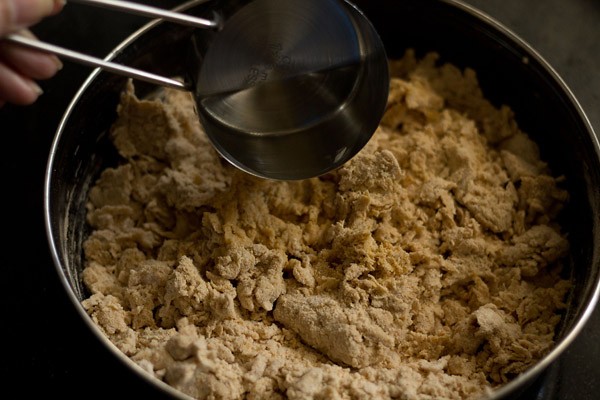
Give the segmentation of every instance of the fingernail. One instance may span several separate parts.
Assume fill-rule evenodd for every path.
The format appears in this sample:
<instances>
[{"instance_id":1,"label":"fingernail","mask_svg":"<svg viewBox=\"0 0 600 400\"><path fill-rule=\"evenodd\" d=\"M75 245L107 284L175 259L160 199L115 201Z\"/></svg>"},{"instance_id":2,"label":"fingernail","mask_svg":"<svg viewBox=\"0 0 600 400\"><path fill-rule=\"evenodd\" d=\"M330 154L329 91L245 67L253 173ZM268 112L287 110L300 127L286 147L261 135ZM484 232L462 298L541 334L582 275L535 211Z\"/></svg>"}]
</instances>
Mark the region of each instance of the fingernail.
<instances>
[{"instance_id":1,"label":"fingernail","mask_svg":"<svg viewBox=\"0 0 600 400\"><path fill-rule=\"evenodd\" d=\"M55 56L52 56L52 59L53 61L56 65L56 70L59 71L63 68L63 64L59 58Z\"/></svg>"},{"instance_id":2,"label":"fingernail","mask_svg":"<svg viewBox=\"0 0 600 400\"><path fill-rule=\"evenodd\" d=\"M36 83L32 81L28 82L28 83L30 87L36 94L38 96L42 95L44 93L41 87Z\"/></svg>"},{"instance_id":3,"label":"fingernail","mask_svg":"<svg viewBox=\"0 0 600 400\"><path fill-rule=\"evenodd\" d=\"M54 0L54 3L52 13L53 15L57 13L62 10L62 9L66 4L66 0Z\"/></svg>"}]
</instances>

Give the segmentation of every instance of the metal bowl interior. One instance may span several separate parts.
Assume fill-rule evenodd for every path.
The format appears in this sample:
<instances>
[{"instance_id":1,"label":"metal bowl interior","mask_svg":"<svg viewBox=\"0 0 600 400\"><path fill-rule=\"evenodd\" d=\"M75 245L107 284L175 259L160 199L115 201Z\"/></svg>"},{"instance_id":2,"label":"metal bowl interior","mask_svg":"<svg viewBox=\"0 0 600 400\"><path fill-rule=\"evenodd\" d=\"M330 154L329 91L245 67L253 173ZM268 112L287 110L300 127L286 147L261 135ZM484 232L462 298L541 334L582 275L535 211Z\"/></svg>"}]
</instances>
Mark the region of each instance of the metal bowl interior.
<instances>
[{"instance_id":1,"label":"metal bowl interior","mask_svg":"<svg viewBox=\"0 0 600 400\"><path fill-rule=\"evenodd\" d=\"M515 112L518 124L539 144L543 160L547 161L554 174L566 176L565 186L570 194L569 203L560 220L571 241L571 250L565 273L572 277L574 286L553 350L529 370L493 393L492 398L507 398L521 391L565 349L583 327L598 299L600 288L600 235L599 230L600 208L600 146L591 126L579 104L563 81L536 51L499 23L459 1L451 0L380 0L376 1L356 0L356 4L372 22L383 40L389 57L400 57L407 48L414 48L419 56L431 51L439 52L441 61L475 69L485 95L496 105L507 104ZM110 351L160 390L177 398L189 398L146 374L106 339L87 315L80 303L88 295L81 279L83 264L82 242L88 232L85 220L85 204L89 189L103 168L118 164L118 157L106 134L116 115L116 107L125 78L96 69L78 92L64 115L53 142L47 166L44 199L46 229L57 272L76 309ZM106 58L113 61L165 75L182 75L192 30L171 24L154 22L129 37ZM192 1L180 7L202 16L210 11L201 1ZM137 87L141 97L157 89L151 85L139 83Z\"/></svg>"}]
</instances>

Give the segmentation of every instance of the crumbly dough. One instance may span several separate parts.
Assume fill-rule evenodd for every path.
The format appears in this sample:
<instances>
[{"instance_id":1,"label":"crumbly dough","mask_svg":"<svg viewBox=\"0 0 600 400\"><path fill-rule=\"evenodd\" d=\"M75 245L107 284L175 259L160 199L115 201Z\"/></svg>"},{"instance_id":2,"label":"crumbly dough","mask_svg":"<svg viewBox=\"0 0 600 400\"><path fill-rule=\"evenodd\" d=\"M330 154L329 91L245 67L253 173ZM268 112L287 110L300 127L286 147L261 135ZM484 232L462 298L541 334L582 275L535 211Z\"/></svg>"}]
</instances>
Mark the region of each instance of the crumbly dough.
<instances>
[{"instance_id":1,"label":"crumbly dough","mask_svg":"<svg viewBox=\"0 0 600 400\"><path fill-rule=\"evenodd\" d=\"M402 60L390 62L392 75L388 109L374 137L356 157L333 173L306 181L278 182L254 178L230 166L215 153L197 121L189 93L166 90L159 99L138 100L131 84L124 90L111 136L125 163L105 170L89 194L88 219L92 231L84 244L86 267L82 276L91 296L82 303L94 322L121 351L158 379L197 399L460 399L481 397L530 367L550 349L570 283L560 276L562 260L570 247L555 218L569 197L541 159L536 145L518 127L509 107L496 108L484 98L473 70L439 64L435 53L418 60L410 50Z\"/></svg>"}]
</instances>

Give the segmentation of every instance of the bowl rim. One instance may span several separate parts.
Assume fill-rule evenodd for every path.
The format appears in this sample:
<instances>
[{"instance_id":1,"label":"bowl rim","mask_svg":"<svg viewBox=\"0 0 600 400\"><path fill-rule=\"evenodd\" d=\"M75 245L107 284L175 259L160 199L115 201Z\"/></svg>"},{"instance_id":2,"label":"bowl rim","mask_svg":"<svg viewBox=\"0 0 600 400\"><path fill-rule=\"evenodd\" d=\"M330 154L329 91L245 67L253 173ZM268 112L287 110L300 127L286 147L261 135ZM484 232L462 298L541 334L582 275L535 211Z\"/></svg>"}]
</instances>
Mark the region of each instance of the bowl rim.
<instances>
[{"instance_id":1,"label":"bowl rim","mask_svg":"<svg viewBox=\"0 0 600 400\"><path fill-rule=\"evenodd\" d=\"M62 267L62 261L58 251L59 243L53 232L50 212L52 179L57 151L64 130L74 109L86 91L102 71L102 68L95 68L80 87L68 105L59 123L50 148L44 180L44 222L46 235L55 269L68 297L85 323L105 347L120 361L146 382L174 398L190 400L191 397L160 380L155 378L116 347L91 319L77 297ZM570 104L588 133L596 154L600 160L600 142L588 117L573 92L554 68L536 49L505 25L481 10L460 0L439 0L440 2L455 8L477 19L507 38L541 66L558 87ZM581 304L583 310L563 337L556 341L550 351L525 371L506 383L488 392L486 398L490 400L498 400L526 387L564 352L584 328L600 299L600 275L593 284L593 291L587 300ZM136 30L117 45L104 57L104 61L111 61L143 34L163 23L162 19L154 19ZM207 2L211 0L190 0L171 9L175 12L180 12ZM600 255L593 251L592 264L600 263Z\"/></svg>"}]
</instances>

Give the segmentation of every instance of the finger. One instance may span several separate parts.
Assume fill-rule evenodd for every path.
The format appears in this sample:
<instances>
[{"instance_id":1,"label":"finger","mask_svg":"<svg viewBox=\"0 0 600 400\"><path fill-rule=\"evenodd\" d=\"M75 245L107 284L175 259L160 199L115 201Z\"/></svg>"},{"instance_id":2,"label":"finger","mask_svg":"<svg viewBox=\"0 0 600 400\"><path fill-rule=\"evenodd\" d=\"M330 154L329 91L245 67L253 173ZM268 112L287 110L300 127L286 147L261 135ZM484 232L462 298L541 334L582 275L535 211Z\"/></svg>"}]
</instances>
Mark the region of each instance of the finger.
<instances>
[{"instance_id":1,"label":"finger","mask_svg":"<svg viewBox=\"0 0 600 400\"><path fill-rule=\"evenodd\" d=\"M26 77L20 75L4 63L0 62L0 98L4 101L18 105L29 105L36 101L39 96L43 93L40 87L32 80Z\"/></svg>"},{"instance_id":2,"label":"finger","mask_svg":"<svg viewBox=\"0 0 600 400\"><path fill-rule=\"evenodd\" d=\"M45 17L58 13L64 5L64 0L0 0L0 37L16 30L31 26L35 24Z\"/></svg>"},{"instance_id":3,"label":"finger","mask_svg":"<svg viewBox=\"0 0 600 400\"><path fill-rule=\"evenodd\" d=\"M58 58L54 55L31 49L11 43L5 42L0 42L0 60L9 65L16 71L25 76L35 79L47 79L55 75L57 71L62 68L62 64ZM19 31L19 35L25 36L33 39L37 39L29 30Z\"/></svg>"}]
</instances>

